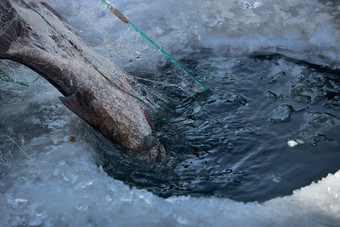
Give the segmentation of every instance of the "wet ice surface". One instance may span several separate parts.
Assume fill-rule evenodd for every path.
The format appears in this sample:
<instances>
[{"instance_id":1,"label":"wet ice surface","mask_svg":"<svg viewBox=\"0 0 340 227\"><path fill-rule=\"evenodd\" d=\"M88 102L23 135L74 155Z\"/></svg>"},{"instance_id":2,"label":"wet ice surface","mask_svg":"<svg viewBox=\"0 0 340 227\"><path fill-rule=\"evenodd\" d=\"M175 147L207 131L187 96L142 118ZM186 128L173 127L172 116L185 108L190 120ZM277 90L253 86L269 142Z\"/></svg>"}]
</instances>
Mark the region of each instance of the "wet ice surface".
<instances>
[{"instance_id":1,"label":"wet ice surface","mask_svg":"<svg viewBox=\"0 0 340 227\"><path fill-rule=\"evenodd\" d=\"M131 0L111 2L138 27L167 51L176 57L180 57L183 52L192 52L197 45L209 48L213 48L218 52L226 53L234 56L245 55L258 51L272 53L280 53L294 58L308 61L312 63L328 65L334 68L339 68L339 48L337 44L340 37L339 22L339 14L340 6L338 1L314 0L303 0L299 1L289 0L269 0L253 1L239 0L233 1L225 0L207 1L203 0L189 1L162 1L148 0L140 1ZM139 39L133 31L127 32L126 24L122 23L119 19L113 17L107 9L95 1L71 1L59 0L61 1L51 1L51 5L60 9L60 13L66 17L70 22L80 30L80 35L98 50L110 57L115 61L119 58L124 60L119 62L122 66L131 68L135 67L139 68L144 65L152 66L156 64L159 59L164 59L161 53L152 53L153 47L145 42L135 42ZM145 61L138 61L142 56ZM105 46L102 42L108 42ZM91 28L91 32L87 31ZM111 47L109 51L107 47Z\"/></svg>"},{"instance_id":2,"label":"wet ice surface","mask_svg":"<svg viewBox=\"0 0 340 227\"><path fill-rule=\"evenodd\" d=\"M116 6L162 46L177 57L191 71L197 73L204 82L216 92L213 96L198 93L189 80L181 81L183 90L193 91L193 98L183 93L175 89L164 90L170 95L173 125L166 122L158 125L163 142L173 157L173 169L160 169L166 183L160 186L156 170L147 172L140 163L136 164L115 148L59 103L59 93L42 80L30 89L1 84L0 158L0 226L7 226L199 226L264 226L268 225L337 226L340 221L339 122L339 78L337 72L329 72L278 56L245 57L254 51L262 53L272 52L339 69L338 29L339 7L337 1L280 1L117 1ZM159 59L156 54L142 55L150 49L145 43L137 43L134 33L124 34L127 28L119 21L114 21L105 8L93 11L99 18L93 19L94 27L84 24L89 15L86 7L92 8L99 3L92 1L51 1L52 5L68 7L60 11L95 49L109 56L119 50L127 55L120 64L132 72L143 67L153 67ZM119 48L108 49L95 34L87 30L101 26L102 21L109 37L126 40ZM26 70L17 69L18 79L26 80ZM173 194L190 194L187 196L172 196L166 199L156 196L157 193L167 197ZM201 47L212 48L209 53L200 53ZM169 180L176 181L173 187L169 186ZM266 202L236 202L260 200ZM170 66L166 65L159 70L167 70ZM210 191L205 186L211 184ZM323 178L319 183L312 183Z\"/></svg>"}]
</instances>

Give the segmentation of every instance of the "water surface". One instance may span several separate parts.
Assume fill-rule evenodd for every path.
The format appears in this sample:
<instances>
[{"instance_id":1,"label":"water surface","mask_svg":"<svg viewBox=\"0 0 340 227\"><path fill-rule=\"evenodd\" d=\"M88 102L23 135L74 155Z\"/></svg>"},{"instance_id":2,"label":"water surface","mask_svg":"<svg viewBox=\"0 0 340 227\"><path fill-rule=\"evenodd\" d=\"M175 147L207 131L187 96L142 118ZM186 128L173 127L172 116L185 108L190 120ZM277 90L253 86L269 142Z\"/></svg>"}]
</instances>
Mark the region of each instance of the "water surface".
<instances>
[{"instance_id":1,"label":"water surface","mask_svg":"<svg viewBox=\"0 0 340 227\"><path fill-rule=\"evenodd\" d=\"M175 88L171 87L164 92L172 100L164 105L166 118L159 121L156 126L162 141L171 157L170 161L165 169L150 169L143 165L128 164L123 172L117 171L115 156L107 155L103 169L113 176L137 187L149 189L156 194L165 197L180 195L207 196L211 195L230 198L239 201L262 201L289 194L293 191L338 170L340 161L340 120L339 116L340 100L340 82L337 72L278 55L262 55L236 58L213 55L208 49L181 60L191 71L202 76L208 87L212 88L214 95L203 91L191 94L180 90L184 87L194 86L190 80L182 82L182 86ZM162 68L162 73L168 82L172 75L164 73L167 68ZM150 74L146 74L148 79L153 79Z\"/></svg>"}]
</instances>

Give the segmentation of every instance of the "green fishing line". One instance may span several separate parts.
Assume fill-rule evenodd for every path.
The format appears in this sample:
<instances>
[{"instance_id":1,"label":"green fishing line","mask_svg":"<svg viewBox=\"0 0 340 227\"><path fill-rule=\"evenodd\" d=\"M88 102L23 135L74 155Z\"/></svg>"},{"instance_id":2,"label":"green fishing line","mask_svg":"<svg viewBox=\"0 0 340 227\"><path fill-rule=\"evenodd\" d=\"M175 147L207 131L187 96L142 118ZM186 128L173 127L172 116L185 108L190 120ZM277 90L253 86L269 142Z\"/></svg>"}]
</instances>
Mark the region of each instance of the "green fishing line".
<instances>
[{"instance_id":1,"label":"green fishing line","mask_svg":"<svg viewBox=\"0 0 340 227\"><path fill-rule=\"evenodd\" d=\"M0 80L5 82L9 82L16 83L16 84L28 87L30 83L31 84L34 83L38 80L40 76L36 77L33 81L28 82L24 81L16 81L2 69L0 67L0 73L5 77L1 77Z\"/></svg>"},{"instance_id":2,"label":"green fishing line","mask_svg":"<svg viewBox=\"0 0 340 227\"><path fill-rule=\"evenodd\" d=\"M47 20L46 19L43 15L29 4L23 0L20 1L24 4L29 8L39 15L47 24L51 27L62 37L66 39L67 39L67 36L62 33L57 29Z\"/></svg>"},{"instance_id":3,"label":"green fishing line","mask_svg":"<svg viewBox=\"0 0 340 227\"><path fill-rule=\"evenodd\" d=\"M110 11L122 21L125 23L126 23L144 38L155 47L160 51L167 57L175 64L180 68L188 75L192 78L205 89L210 92L213 93L212 90L211 90L208 88L201 82L189 72L173 58L166 52L161 48L144 33L137 27L132 23L119 11L113 7L105 0L101 0L101 1L106 7L110 9Z\"/></svg>"}]
</instances>

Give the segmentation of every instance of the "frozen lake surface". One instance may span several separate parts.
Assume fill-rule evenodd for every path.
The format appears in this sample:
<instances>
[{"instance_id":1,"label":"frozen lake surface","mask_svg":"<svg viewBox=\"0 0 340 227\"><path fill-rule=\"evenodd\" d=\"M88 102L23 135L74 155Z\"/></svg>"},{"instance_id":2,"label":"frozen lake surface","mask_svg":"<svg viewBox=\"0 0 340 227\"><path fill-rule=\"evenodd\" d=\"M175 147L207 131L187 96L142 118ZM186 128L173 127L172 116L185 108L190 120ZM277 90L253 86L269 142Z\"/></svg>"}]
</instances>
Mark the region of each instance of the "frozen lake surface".
<instances>
[{"instance_id":1,"label":"frozen lake surface","mask_svg":"<svg viewBox=\"0 0 340 227\"><path fill-rule=\"evenodd\" d=\"M61 94L41 78L28 88L11 83L0 82L0 226L226 226L337 226L340 221L340 67L339 30L340 4L335 1L294 1L290 0L236 1L219 0L213 1L137 1L131 0L111 2L140 28L215 92L209 95L167 61L161 54L108 12L98 1L53 1L49 3L76 28L79 34L91 47L109 58L134 76L138 82L146 86L147 96L153 100L166 119L157 121L155 127L170 157L166 164L151 166L133 160L96 132L60 103L58 98ZM24 67L2 60L0 66L18 80L33 80L37 75Z\"/></svg>"}]
</instances>

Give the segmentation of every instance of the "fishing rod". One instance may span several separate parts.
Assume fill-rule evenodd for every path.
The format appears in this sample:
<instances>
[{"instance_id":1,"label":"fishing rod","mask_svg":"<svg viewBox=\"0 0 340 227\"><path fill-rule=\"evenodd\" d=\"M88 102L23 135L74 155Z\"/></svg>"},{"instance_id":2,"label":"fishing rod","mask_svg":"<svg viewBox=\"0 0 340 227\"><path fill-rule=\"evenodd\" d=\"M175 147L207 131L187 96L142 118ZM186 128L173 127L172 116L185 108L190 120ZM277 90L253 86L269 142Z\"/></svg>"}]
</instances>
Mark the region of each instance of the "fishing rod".
<instances>
[{"instance_id":1,"label":"fishing rod","mask_svg":"<svg viewBox=\"0 0 340 227\"><path fill-rule=\"evenodd\" d=\"M118 10L112 6L109 2L105 0L101 0L101 1L111 12L113 14L120 19L123 23L127 24L132 28L150 43L154 46L160 51L167 57L175 64L180 68L188 75L192 78L200 85L206 90L210 92L211 93L213 93L213 91L208 88L201 82L189 72L173 58L166 52L161 48L154 42L145 34L137 27L125 16Z\"/></svg>"}]
</instances>

